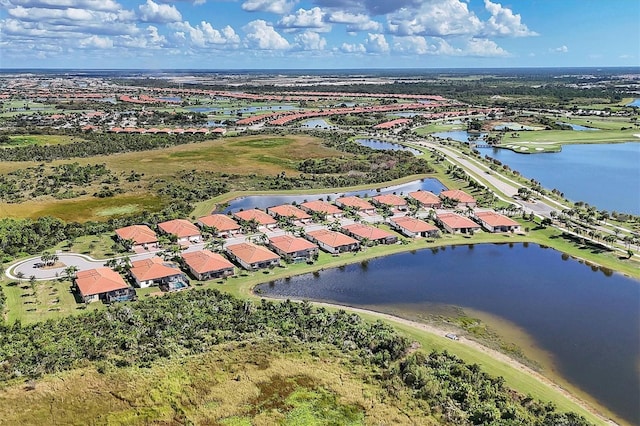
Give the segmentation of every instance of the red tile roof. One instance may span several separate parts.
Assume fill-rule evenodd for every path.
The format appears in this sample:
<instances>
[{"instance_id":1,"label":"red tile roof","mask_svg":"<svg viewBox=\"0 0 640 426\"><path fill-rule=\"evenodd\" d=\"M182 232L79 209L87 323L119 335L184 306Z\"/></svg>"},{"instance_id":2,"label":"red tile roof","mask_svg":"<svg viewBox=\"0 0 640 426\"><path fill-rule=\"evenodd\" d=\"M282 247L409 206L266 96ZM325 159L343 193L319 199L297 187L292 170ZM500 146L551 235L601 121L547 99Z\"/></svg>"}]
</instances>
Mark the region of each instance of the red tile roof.
<instances>
[{"instance_id":1,"label":"red tile roof","mask_svg":"<svg viewBox=\"0 0 640 426\"><path fill-rule=\"evenodd\" d=\"M385 204L393 207L398 206L406 206L407 202L404 198L394 194L387 194L383 195L379 195L372 198L380 204Z\"/></svg>"},{"instance_id":2,"label":"red tile roof","mask_svg":"<svg viewBox=\"0 0 640 426\"><path fill-rule=\"evenodd\" d=\"M419 219L407 216L400 217L396 217L389 219L398 226L403 228L412 233L430 232L438 230L437 227Z\"/></svg>"},{"instance_id":3,"label":"red tile roof","mask_svg":"<svg viewBox=\"0 0 640 426\"><path fill-rule=\"evenodd\" d=\"M475 215L478 219L484 222L493 227L500 226L508 226L506 227L515 226L519 226L519 223L505 216L492 211L486 211L482 212L476 212Z\"/></svg>"},{"instance_id":4,"label":"red tile roof","mask_svg":"<svg viewBox=\"0 0 640 426\"><path fill-rule=\"evenodd\" d=\"M182 257L187 265L198 274L223 270L226 269L233 268L234 265L218 253L214 253L208 250L199 251L184 253Z\"/></svg>"},{"instance_id":5,"label":"red tile roof","mask_svg":"<svg viewBox=\"0 0 640 426\"><path fill-rule=\"evenodd\" d=\"M267 208L268 212L273 213L279 216L286 217L292 217L299 220L309 219L311 216L307 213L299 208L288 204L281 205Z\"/></svg>"},{"instance_id":6,"label":"red tile roof","mask_svg":"<svg viewBox=\"0 0 640 426\"><path fill-rule=\"evenodd\" d=\"M280 236L276 236L269 239L272 246L285 253L291 253L309 250L318 249L317 245L316 245L305 239L300 237L296 237L289 235L284 235Z\"/></svg>"},{"instance_id":7,"label":"red tile roof","mask_svg":"<svg viewBox=\"0 0 640 426\"><path fill-rule=\"evenodd\" d=\"M416 200L423 205L440 205L441 201L439 197L429 191L419 190L420 191L411 192L407 195Z\"/></svg>"},{"instance_id":8,"label":"red tile roof","mask_svg":"<svg viewBox=\"0 0 640 426\"><path fill-rule=\"evenodd\" d=\"M251 209L249 210L239 211L234 213L235 217L241 220L248 221L255 219L259 224L264 226L269 225L276 224L277 222L273 217L266 213L258 209Z\"/></svg>"},{"instance_id":9,"label":"red tile roof","mask_svg":"<svg viewBox=\"0 0 640 426\"><path fill-rule=\"evenodd\" d=\"M99 268L81 271L77 272L75 280L77 286L82 296L89 296L127 288L129 287L122 277L118 273L107 267Z\"/></svg>"},{"instance_id":10,"label":"red tile roof","mask_svg":"<svg viewBox=\"0 0 640 426\"><path fill-rule=\"evenodd\" d=\"M375 207L368 201L358 197L354 196L348 196L346 197L341 197L336 199L336 201L345 206L356 208L360 210L371 210Z\"/></svg>"},{"instance_id":11,"label":"red tile roof","mask_svg":"<svg viewBox=\"0 0 640 426\"><path fill-rule=\"evenodd\" d=\"M132 262L132 267L129 272L139 281L149 281L177 275L182 273L178 268L156 256L148 259L145 259Z\"/></svg>"},{"instance_id":12,"label":"red tile roof","mask_svg":"<svg viewBox=\"0 0 640 426\"><path fill-rule=\"evenodd\" d=\"M123 240L133 240L136 245L143 244L149 244L157 242L157 237L155 232L146 225L133 225L126 227L120 228L115 231L119 238Z\"/></svg>"},{"instance_id":13,"label":"red tile roof","mask_svg":"<svg viewBox=\"0 0 640 426\"><path fill-rule=\"evenodd\" d=\"M194 236L200 236L200 232L197 226L187 220L183 219L176 219L168 221L157 224L159 228L166 233L175 235L179 238L182 238Z\"/></svg>"},{"instance_id":14,"label":"red tile roof","mask_svg":"<svg viewBox=\"0 0 640 426\"><path fill-rule=\"evenodd\" d=\"M213 227L222 232L237 230L241 228L239 224L234 220L228 216L223 214L215 214L207 216L201 217L197 220L206 226Z\"/></svg>"},{"instance_id":15,"label":"red tile roof","mask_svg":"<svg viewBox=\"0 0 640 426\"><path fill-rule=\"evenodd\" d=\"M342 227L348 232L361 238L366 238L372 241L376 241L381 239L385 239L394 237L396 236L382 229L372 226L359 223L355 223Z\"/></svg>"},{"instance_id":16,"label":"red tile roof","mask_svg":"<svg viewBox=\"0 0 640 426\"><path fill-rule=\"evenodd\" d=\"M461 203L474 203L477 201L472 196L460 190L448 190L440 192L440 197L447 197L457 201Z\"/></svg>"},{"instance_id":17,"label":"red tile roof","mask_svg":"<svg viewBox=\"0 0 640 426\"><path fill-rule=\"evenodd\" d=\"M472 228L480 228L480 225L473 221L463 216L459 215L455 213L444 213L436 215L439 220L448 226L453 229Z\"/></svg>"},{"instance_id":18,"label":"red tile roof","mask_svg":"<svg viewBox=\"0 0 640 426\"><path fill-rule=\"evenodd\" d=\"M263 246L245 242L246 243L241 243L227 246L226 250L234 256L247 264L252 264L260 262L270 261L280 259L277 254L272 252Z\"/></svg>"},{"instance_id":19,"label":"red tile roof","mask_svg":"<svg viewBox=\"0 0 640 426\"><path fill-rule=\"evenodd\" d=\"M301 206L307 209L315 212L324 213L329 215L333 215L342 213L342 210L330 203L324 201L318 200L314 200L316 201L312 201L306 202L301 204Z\"/></svg>"},{"instance_id":20,"label":"red tile roof","mask_svg":"<svg viewBox=\"0 0 640 426\"><path fill-rule=\"evenodd\" d=\"M337 247L355 244L358 244L358 241L346 235L339 232L322 229L319 230L308 232L308 235L320 242L331 247Z\"/></svg>"}]
</instances>

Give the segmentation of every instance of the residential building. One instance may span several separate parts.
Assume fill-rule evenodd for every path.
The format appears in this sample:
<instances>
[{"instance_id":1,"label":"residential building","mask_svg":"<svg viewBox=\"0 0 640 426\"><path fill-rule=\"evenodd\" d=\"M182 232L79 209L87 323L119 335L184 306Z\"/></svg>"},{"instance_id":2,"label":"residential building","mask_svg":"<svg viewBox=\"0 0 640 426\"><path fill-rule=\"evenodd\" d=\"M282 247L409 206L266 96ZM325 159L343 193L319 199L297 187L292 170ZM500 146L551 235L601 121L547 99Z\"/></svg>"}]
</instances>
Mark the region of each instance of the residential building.
<instances>
[{"instance_id":1,"label":"residential building","mask_svg":"<svg viewBox=\"0 0 640 426\"><path fill-rule=\"evenodd\" d=\"M251 243L246 242L227 246L225 249L228 255L244 268L251 271L276 266L279 264L279 256L265 247Z\"/></svg>"},{"instance_id":2,"label":"residential building","mask_svg":"<svg viewBox=\"0 0 640 426\"><path fill-rule=\"evenodd\" d=\"M460 215L456 213L441 213L436 215L436 219L438 223L442 225L445 230L450 233L472 233L481 229L480 225L466 217Z\"/></svg>"},{"instance_id":3,"label":"residential building","mask_svg":"<svg viewBox=\"0 0 640 426\"><path fill-rule=\"evenodd\" d=\"M336 254L344 252L357 251L361 244L353 238L342 233L324 229L314 231L311 231L306 234L307 239L315 243L323 250L333 254Z\"/></svg>"},{"instance_id":4,"label":"residential building","mask_svg":"<svg viewBox=\"0 0 640 426\"><path fill-rule=\"evenodd\" d=\"M432 238L437 236L439 231L437 227L419 219L408 216L402 216L400 217L394 217L389 219L389 222L392 228L404 235L411 238L418 237L430 237Z\"/></svg>"},{"instance_id":5,"label":"residential building","mask_svg":"<svg viewBox=\"0 0 640 426\"><path fill-rule=\"evenodd\" d=\"M372 243L379 244L393 244L398 241L398 237L395 235L389 232L374 226L358 223L344 226L341 228L349 235L361 242L367 240Z\"/></svg>"},{"instance_id":6,"label":"residential building","mask_svg":"<svg viewBox=\"0 0 640 426\"><path fill-rule=\"evenodd\" d=\"M457 207L476 207L476 200L472 196L461 190L447 190L440 192L439 196L441 200L445 197L457 201Z\"/></svg>"},{"instance_id":7,"label":"residential building","mask_svg":"<svg viewBox=\"0 0 640 426\"><path fill-rule=\"evenodd\" d=\"M402 211L407 210L407 202L404 198L394 194L386 194L382 195L379 195L372 198L373 203L379 205L386 205L392 209Z\"/></svg>"},{"instance_id":8,"label":"residential building","mask_svg":"<svg viewBox=\"0 0 640 426\"><path fill-rule=\"evenodd\" d=\"M431 192L422 190L417 190L419 191L411 192L407 195L411 198L414 199L419 203L421 207L428 209L436 209L441 208L441 202L440 198Z\"/></svg>"},{"instance_id":9,"label":"residential building","mask_svg":"<svg viewBox=\"0 0 640 426\"><path fill-rule=\"evenodd\" d=\"M306 211L312 214L315 212L326 215L327 218L337 218L341 217L343 213L341 209L330 203L325 201L319 200L307 202L301 204L301 208Z\"/></svg>"},{"instance_id":10,"label":"residential building","mask_svg":"<svg viewBox=\"0 0 640 426\"><path fill-rule=\"evenodd\" d=\"M289 259L294 262L308 261L313 260L318 253L318 246L303 238L289 235L284 235L280 236L276 236L269 239L270 247L280 256L286 259Z\"/></svg>"},{"instance_id":11,"label":"residential building","mask_svg":"<svg viewBox=\"0 0 640 426\"><path fill-rule=\"evenodd\" d=\"M189 282L187 278L181 270L174 264L166 261L156 256L151 258L139 260L132 262L132 266L129 272L134 281L136 286L143 288L154 286L158 286L165 291L179 290L187 287Z\"/></svg>"},{"instance_id":12,"label":"residential building","mask_svg":"<svg viewBox=\"0 0 640 426\"><path fill-rule=\"evenodd\" d=\"M227 238L239 233L240 233L241 227L235 220L228 216L223 214L214 214L198 218L197 224L202 228L206 226L215 229L217 232L215 236Z\"/></svg>"},{"instance_id":13,"label":"residential building","mask_svg":"<svg viewBox=\"0 0 640 426\"><path fill-rule=\"evenodd\" d=\"M152 229L145 225L133 225L117 229L115 232L118 240L122 242L129 241L133 242L132 250L136 250L154 248L158 248L158 241L156 233Z\"/></svg>"},{"instance_id":14,"label":"residential building","mask_svg":"<svg viewBox=\"0 0 640 426\"><path fill-rule=\"evenodd\" d=\"M474 216L484 228L491 232L515 232L520 230L520 224L517 222L510 218L492 211L485 211L483 212L475 212Z\"/></svg>"},{"instance_id":15,"label":"residential building","mask_svg":"<svg viewBox=\"0 0 640 426\"><path fill-rule=\"evenodd\" d=\"M82 300L86 303L94 302L100 300L106 303L110 303L116 301L133 300L136 294L134 289L130 287L118 273L107 267L101 267L94 269L86 270L77 272L76 276L74 279L75 286Z\"/></svg>"},{"instance_id":16,"label":"residential building","mask_svg":"<svg viewBox=\"0 0 640 426\"><path fill-rule=\"evenodd\" d=\"M220 254L212 252L209 250L200 250L202 251L188 252L183 254L182 257L191 274L198 280L207 280L227 277L234 274L234 265Z\"/></svg>"},{"instance_id":17,"label":"residential building","mask_svg":"<svg viewBox=\"0 0 640 426\"><path fill-rule=\"evenodd\" d=\"M367 214L375 214L375 207L368 201L359 197L353 196L347 196L345 197L340 197L335 200L336 205L341 208L345 208L350 207L355 209L362 213Z\"/></svg>"},{"instance_id":18,"label":"residential building","mask_svg":"<svg viewBox=\"0 0 640 426\"><path fill-rule=\"evenodd\" d=\"M248 222L255 221L259 226L263 226L271 229L277 227L277 222L275 218L268 214L258 209L251 209L247 210L244 210L233 213L233 215L237 220L242 221Z\"/></svg>"},{"instance_id":19,"label":"residential building","mask_svg":"<svg viewBox=\"0 0 640 426\"><path fill-rule=\"evenodd\" d=\"M201 241L201 234L199 228L188 220L182 219L176 219L164 222L158 224L158 229L165 234L169 235L173 235L177 238L177 242L187 244L194 241L196 243Z\"/></svg>"},{"instance_id":20,"label":"residential building","mask_svg":"<svg viewBox=\"0 0 640 426\"><path fill-rule=\"evenodd\" d=\"M303 223L311 221L311 217L308 213L301 209L295 206L288 204L281 205L267 208L267 213L275 217L276 219L280 217L294 219L292 220L303 222Z\"/></svg>"}]
</instances>

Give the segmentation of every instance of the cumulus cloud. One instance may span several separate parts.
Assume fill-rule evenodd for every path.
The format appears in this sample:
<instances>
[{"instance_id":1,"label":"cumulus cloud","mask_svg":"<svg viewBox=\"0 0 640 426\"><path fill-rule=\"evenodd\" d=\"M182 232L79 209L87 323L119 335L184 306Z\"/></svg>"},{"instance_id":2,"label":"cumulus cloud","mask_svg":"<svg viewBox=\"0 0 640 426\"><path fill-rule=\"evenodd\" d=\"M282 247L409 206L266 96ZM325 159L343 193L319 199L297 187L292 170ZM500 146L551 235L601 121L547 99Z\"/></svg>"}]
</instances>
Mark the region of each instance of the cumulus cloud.
<instances>
[{"instance_id":1,"label":"cumulus cloud","mask_svg":"<svg viewBox=\"0 0 640 426\"><path fill-rule=\"evenodd\" d=\"M347 31L350 32L366 31L377 32L381 32L383 28L382 24L372 20L367 14L351 13L340 10L329 13L326 17L326 20L331 23L342 24L347 25Z\"/></svg>"},{"instance_id":2,"label":"cumulus cloud","mask_svg":"<svg viewBox=\"0 0 640 426\"><path fill-rule=\"evenodd\" d=\"M435 46L429 44L426 38L421 36L408 36L404 37L394 37L393 51L404 54L416 54L418 55L433 54L437 52Z\"/></svg>"},{"instance_id":3,"label":"cumulus cloud","mask_svg":"<svg viewBox=\"0 0 640 426\"><path fill-rule=\"evenodd\" d=\"M294 40L297 46L302 50L313 51L324 50L327 44L326 40L317 33L312 31L306 31L299 34L294 37Z\"/></svg>"},{"instance_id":4,"label":"cumulus cloud","mask_svg":"<svg viewBox=\"0 0 640 426\"><path fill-rule=\"evenodd\" d=\"M465 54L471 56L487 57L502 56L509 56L508 52L503 49L499 46L493 41L488 39L483 39L473 38L467 41L467 45L465 50Z\"/></svg>"},{"instance_id":5,"label":"cumulus cloud","mask_svg":"<svg viewBox=\"0 0 640 426\"><path fill-rule=\"evenodd\" d=\"M262 20L256 20L250 22L242 28L246 35L246 43L247 47L260 49L263 50L286 50L291 47L288 41L277 32L272 26L268 25L266 21Z\"/></svg>"},{"instance_id":6,"label":"cumulus cloud","mask_svg":"<svg viewBox=\"0 0 640 426\"><path fill-rule=\"evenodd\" d=\"M78 8L99 11L116 11L122 8L115 0L6 0L3 5L9 8L11 5L16 6L21 6L29 8L44 8L55 9Z\"/></svg>"},{"instance_id":7,"label":"cumulus cloud","mask_svg":"<svg viewBox=\"0 0 640 426\"><path fill-rule=\"evenodd\" d=\"M79 45L82 48L89 48L106 49L113 48L113 41L111 38L101 37L93 35L93 36L80 40Z\"/></svg>"},{"instance_id":8,"label":"cumulus cloud","mask_svg":"<svg viewBox=\"0 0 640 426\"><path fill-rule=\"evenodd\" d=\"M345 53L366 53L366 49L364 45L360 43L354 44L347 43L343 43L340 48L341 51Z\"/></svg>"},{"instance_id":9,"label":"cumulus cloud","mask_svg":"<svg viewBox=\"0 0 640 426\"><path fill-rule=\"evenodd\" d=\"M182 20L182 16L175 6L164 4L158 4L151 0L147 0L145 4L139 6L139 17L143 22L160 23L178 22Z\"/></svg>"},{"instance_id":10,"label":"cumulus cloud","mask_svg":"<svg viewBox=\"0 0 640 426\"><path fill-rule=\"evenodd\" d=\"M324 13L319 7L315 7L309 10L300 9L293 14L285 16L279 21L277 25L290 30L307 29L313 29L316 31L329 31L330 27L324 21Z\"/></svg>"},{"instance_id":11,"label":"cumulus cloud","mask_svg":"<svg viewBox=\"0 0 640 426\"><path fill-rule=\"evenodd\" d=\"M387 17L389 32L396 35L405 36L417 35L424 36L436 36L441 37L474 34L479 33L483 26L481 21L473 12L468 9L467 4L459 0L434 0L423 3L418 9L403 8Z\"/></svg>"},{"instance_id":12,"label":"cumulus cloud","mask_svg":"<svg viewBox=\"0 0 640 426\"><path fill-rule=\"evenodd\" d=\"M374 53L386 53L390 51L389 45L385 38L384 34L375 34L369 33L366 42L366 46L367 52Z\"/></svg>"},{"instance_id":13,"label":"cumulus cloud","mask_svg":"<svg viewBox=\"0 0 640 426\"><path fill-rule=\"evenodd\" d=\"M569 50L567 46L566 45L562 45L562 46L554 48L548 49L553 53L567 53Z\"/></svg>"},{"instance_id":14,"label":"cumulus cloud","mask_svg":"<svg viewBox=\"0 0 640 426\"><path fill-rule=\"evenodd\" d=\"M202 21L194 27L188 21L172 24L169 26L177 31L174 35L176 40L190 41L192 45L199 48L203 48L212 45L216 46L227 45L236 45L240 43L240 38L231 26L226 26L220 30L216 29L208 22Z\"/></svg>"},{"instance_id":15,"label":"cumulus cloud","mask_svg":"<svg viewBox=\"0 0 640 426\"><path fill-rule=\"evenodd\" d=\"M518 14L514 14L512 10L504 7L498 3L493 3L489 0L485 0L485 7L491 14L491 16L485 24L485 31L487 34L499 36L509 36L522 37L539 35L535 32L530 30L526 25L521 22L521 16Z\"/></svg>"},{"instance_id":16,"label":"cumulus cloud","mask_svg":"<svg viewBox=\"0 0 640 426\"><path fill-rule=\"evenodd\" d=\"M299 0L246 0L242 5L242 9L246 11L253 12L268 12L278 14L285 14L290 12L298 1Z\"/></svg>"},{"instance_id":17,"label":"cumulus cloud","mask_svg":"<svg viewBox=\"0 0 640 426\"><path fill-rule=\"evenodd\" d=\"M315 3L322 7L334 8L337 10L344 10L356 13L365 13L373 16L382 15L394 12L404 8L417 8L425 0L315 0Z\"/></svg>"}]
</instances>

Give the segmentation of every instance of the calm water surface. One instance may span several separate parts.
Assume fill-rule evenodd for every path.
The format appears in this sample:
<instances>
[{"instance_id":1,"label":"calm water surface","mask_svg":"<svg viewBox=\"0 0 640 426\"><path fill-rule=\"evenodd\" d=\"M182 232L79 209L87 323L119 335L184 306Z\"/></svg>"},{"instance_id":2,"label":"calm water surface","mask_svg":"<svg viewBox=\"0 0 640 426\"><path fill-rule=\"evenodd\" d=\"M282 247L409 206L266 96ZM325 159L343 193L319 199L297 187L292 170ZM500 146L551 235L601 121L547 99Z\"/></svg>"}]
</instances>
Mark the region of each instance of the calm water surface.
<instances>
[{"instance_id":1,"label":"calm water surface","mask_svg":"<svg viewBox=\"0 0 640 426\"><path fill-rule=\"evenodd\" d=\"M554 250L525 244L508 245L484 244L444 248L436 252L428 249L370 260L365 265L359 264L319 272L317 276L310 274L259 286L262 293L269 296L317 300L389 311L391 306L423 304L425 312L435 305L452 305L466 307L500 317L518 326L534 339L539 347L552 355L556 367L562 376L591 395L618 415L635 424L640 418L640 386L638 372L640 357L640 282L617 274L606 274L569 258Z\"/></svg>"},{"instance_id":2,"label":"calm water surface","mask_svg":"<svg viewBox=\"0 0 640 426\"><path fill-rule=\"evenodd\" d=\"M418 155L422 153L421 151L407 147L403 145L379 140L375 139L359 139L355 140L360 144L368 147L373 149L380 150L408 151L414 154Z\"/></svg>"},{"instance_id":3,"label":"calm water surface","mask_svg":"<svg viewBox=\"0 0 640 426\"><path fill-rule=\"evenodd\" d=\"M440 181L434 178L427 178L420 180L412 181L404 184L374 189L336 193L314 194L288 195L260 195L243 197L232 200L223 212L225 213L256 208L265 209L279 204L301 203L307 201L330 198L332 200L342 196L350 196L371 197L377 195L395 193L399 195L405 195L409 192L424 190L438 194L443 190L447 189Z\"/></svg>"},{"instance_id":4,"label":"calm water surface","mask_svg":"<svg viewBox=\"0 0 640 426\"><path fill-rule=\"evenodd\" d=\"M636 214L640 214L640 143L636 142L610 144L563 145L561 152L530 155L519 154L506 149L480 148L481 152L499 160L528 178L536 179L545 187L551 189L555 188L563 192L568 199L575 201L584 201L601 209Z\"/></svg>"}]
</instances>

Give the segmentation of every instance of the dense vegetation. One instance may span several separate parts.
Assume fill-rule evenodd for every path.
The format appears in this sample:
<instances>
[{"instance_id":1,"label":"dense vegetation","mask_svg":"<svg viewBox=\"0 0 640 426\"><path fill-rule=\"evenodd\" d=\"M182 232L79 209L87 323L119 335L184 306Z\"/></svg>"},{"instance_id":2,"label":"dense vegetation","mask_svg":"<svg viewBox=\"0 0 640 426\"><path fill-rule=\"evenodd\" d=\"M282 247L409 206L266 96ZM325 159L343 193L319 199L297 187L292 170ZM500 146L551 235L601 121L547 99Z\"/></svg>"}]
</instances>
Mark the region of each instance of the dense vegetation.
<instances>
[{"instance_id":1,"label":"dense vegetation","mask_svg":"<svg viewBox=\"0 0 640 426\"><path fill-rule=\"evenodd\" d=\"M142 151L165 148L178 145L209 140L217 137L215 135L195 134L173 134L169 135L159 134L113 134L91 133L86 135L86 141L60 145L47 145L43 146L33 145L16 147L11 149L0 150L0 161L49 161L61 159L107 155L117 153Z\"/></svg>"},{"instance_id":2,"label":"dense vegetation","mask_svg":"<svg viewBox=\"0 0 640 426\"><path fill-rule=\"evenodd\" d=\"M37 378L49 373L71 369L94 362L99 371L115 367L132 366L150 367L157 360L206 352L225 342L270 342L274 344L328 344L351 356L352 362L378 367L382 374L377 378L393 398L407 391L416 399L427 403L422 407L443 423L456 425L477 424L586 425L587 421L577 415L557 413L554 407L517 394L505 387L503 379L489 377L476 365L467 365L459 359L446 353L414 353L408 356L409 342L382 322L371 323L363 321L358 315L342 311L332 312L303 303L261 301L258 305L212 290L195 290L178 294L131 303L111 306L107 309L26 326L18 324L0 327L0 381L9 382L16 379Z\"/></svg>"}]
</instances>

